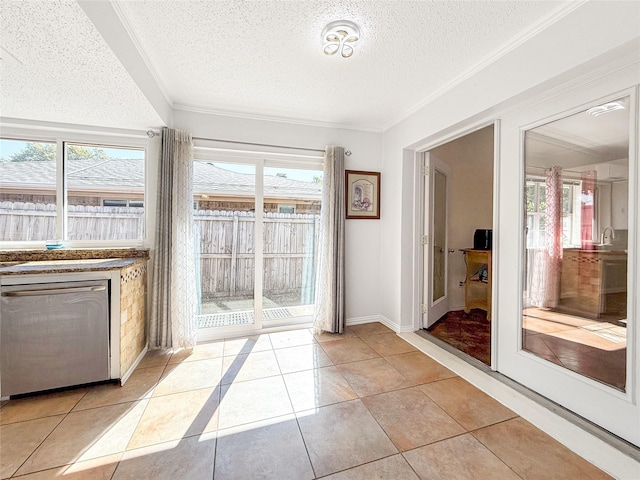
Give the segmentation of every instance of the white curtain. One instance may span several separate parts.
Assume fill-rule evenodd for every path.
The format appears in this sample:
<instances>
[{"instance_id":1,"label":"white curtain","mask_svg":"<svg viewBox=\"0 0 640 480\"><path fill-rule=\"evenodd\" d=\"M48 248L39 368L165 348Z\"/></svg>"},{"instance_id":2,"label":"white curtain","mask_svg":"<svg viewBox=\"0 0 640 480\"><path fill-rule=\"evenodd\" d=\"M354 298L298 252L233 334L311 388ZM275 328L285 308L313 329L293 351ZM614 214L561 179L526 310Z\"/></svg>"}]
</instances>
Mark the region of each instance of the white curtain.
<instances>
[{"instance_id":1,"label":"white curtain","mask_svg":"<svg viewBox=\"0 0 640 480\"><path fill-rule=\"evenodd\" d=\"M159 167L157 218L153 265L152 304L149 326L149 348L192 348L196 343L197 327L196 310L197 302L193 224L193 144L191 134L185 131L164 128L162 132L162 148Z\"/></svg>"},{"instance_id":2,"label":"white curtain","mask_svg":"<svg viewBox=\"0 0 640 480\"><path fill-rule=\"evenodd\" d=\"M531 304L538 307L553 308L557 306L560 292L560 279L563 253L562 244L562 171L560 166L553 166L546 172L545 189L546 193L545 200L545 235L544 248L536 254L533 261L531 296Z\"/></svg>"},{"instance_id":3,"label":"white curtain","mask_svg":"<svg viewBox=\"0 0 640 480\"><path fill-rule=\"evenodd\" d=\"M344 148L332 146L325 149L323 188L319 239L318 265L316 275L315 314L314 315L314 333L328 332L335 333L342 333L345 327L344 252L345 204L344 191Z\"/></svg>"}]
</instances>

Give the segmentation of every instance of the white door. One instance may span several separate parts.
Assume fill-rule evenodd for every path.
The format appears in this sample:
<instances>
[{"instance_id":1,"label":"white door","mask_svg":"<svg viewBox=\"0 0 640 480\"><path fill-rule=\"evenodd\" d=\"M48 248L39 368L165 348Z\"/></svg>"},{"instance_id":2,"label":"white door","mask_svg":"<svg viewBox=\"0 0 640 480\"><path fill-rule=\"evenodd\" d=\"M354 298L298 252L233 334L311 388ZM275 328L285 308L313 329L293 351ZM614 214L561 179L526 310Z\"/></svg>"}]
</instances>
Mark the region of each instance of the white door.
<instances>
[{"instance_id":1,"label":"white door","mask_svg":"<svg viewBox=\"0 0 640 480\"><path fill-rule=\"evenodd\" d=\"M424 234L423 238L424 252L424 270L425 274L423 300L423 327L428 328L448 312L448 288L447 283L448 261L447 229L448 205L448 183L449 169L445 164L432 157L429 152L424 152L424 189L425 193L424 218Z\"/></svg>"},{"instance_id":2,"label":"white door","mask_svg":"<svg viewBox=\"0 0 640 480\"><path fill-rule=\"evenodd\" d=\"M636 88L624 88L638 82L637 72L623 71L604 80L538 103L503 119L501 133L501 164L496 192L499 199L497 276L498 307L493 321L498 321L497 370L505 375L635 445L640 447L639 366L638 361L640 304L633 292L638 292L639 215L640 211L638 155L638 97ZM612 186L629 181L628 195L623 199L611 195ZM612 225L612 210L625 219L614 223L625 227L616 230Z\"/></svg>"}]
</instances>

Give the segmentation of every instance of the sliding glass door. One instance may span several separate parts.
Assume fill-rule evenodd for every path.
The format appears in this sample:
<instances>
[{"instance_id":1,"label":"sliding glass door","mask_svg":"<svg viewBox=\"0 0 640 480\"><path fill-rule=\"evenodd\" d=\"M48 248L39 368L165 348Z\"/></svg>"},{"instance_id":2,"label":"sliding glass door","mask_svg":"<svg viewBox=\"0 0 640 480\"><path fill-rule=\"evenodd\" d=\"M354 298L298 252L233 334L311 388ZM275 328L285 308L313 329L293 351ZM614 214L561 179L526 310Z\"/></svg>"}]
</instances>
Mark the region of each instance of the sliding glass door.
<instances>
[{"instance_id":1,"label":"sliding glass door","mask_svg":"<svg viewBox=\"0 0 640 480\"><path fill-rule=\"evenodd\" d=\"M194 217L198 260L199 308L198 320L201 340L232 332L257 332L260 328L311 322L314 308L315 272L322 185L321 165L317 163L298 165L276 159L242 158L243 163L224 161L196 161L194 167Z\"/></svg>"}]
</instances>

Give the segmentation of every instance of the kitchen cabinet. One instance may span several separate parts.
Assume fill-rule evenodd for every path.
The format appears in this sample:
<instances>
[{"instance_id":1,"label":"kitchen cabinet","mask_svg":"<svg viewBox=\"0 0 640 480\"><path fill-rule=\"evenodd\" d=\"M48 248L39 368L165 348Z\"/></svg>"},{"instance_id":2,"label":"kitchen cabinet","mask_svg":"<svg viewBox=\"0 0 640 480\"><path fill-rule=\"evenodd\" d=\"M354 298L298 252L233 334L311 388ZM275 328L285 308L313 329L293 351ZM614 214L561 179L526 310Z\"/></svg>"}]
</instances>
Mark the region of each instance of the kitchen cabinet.
<instances>
[{"instance_id":1,"label":"kitchen cabinet","mask_svg":"<svg viewBox=\"0 0 640 480\"><path fill-rule=\"evenodd\" d=\"M560 283L560 297L557 309L571 313L578 314L590 318L597 318L604 317L622 319L626 318L627 270L627 253L623 251L611 250L596 250L564 249L563 256Z\"/></svg>"},{"instance_id":2,"label":"kitchen cabinet","mask_svg":"<svg viewBox=\"0 0 640 480\"><path fill-rule=\"evenodd\" d=\"M78 251L55 252L29 251L21 255L21 252L0 252L0 290L12 288L16 285L103 280L108 282L109 296L109 368L108 379L119 379L123 385L146 352L146 331L147 267L148 251L105 250L85 251L80 254L83 258L72 258L78 255ZM124 258L86 258L88 257L122 254ZM72 259L63 258L68 254Z\"/></svg>"}]
</instances>

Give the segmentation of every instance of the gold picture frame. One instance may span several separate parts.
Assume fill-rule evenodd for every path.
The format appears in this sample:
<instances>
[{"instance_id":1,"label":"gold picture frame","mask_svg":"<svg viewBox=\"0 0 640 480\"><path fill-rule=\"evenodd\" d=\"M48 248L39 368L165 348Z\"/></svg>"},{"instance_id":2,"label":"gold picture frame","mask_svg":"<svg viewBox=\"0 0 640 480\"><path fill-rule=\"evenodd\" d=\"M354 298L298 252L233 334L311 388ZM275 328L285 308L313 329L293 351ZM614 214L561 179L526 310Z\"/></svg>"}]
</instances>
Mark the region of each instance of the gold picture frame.
<instances>
[{"instance_id":1,"label":"gold picture frame","mask_svg":"<svg viewBox=\"0 0 640 480\"><path fill-rule=\"evenodd\" d=\"M380 219L380 172L359 171L353 170L345 170L345 193L346 219Z\"/></svg>"}]
</instances>

